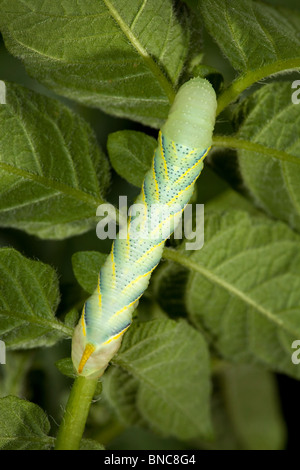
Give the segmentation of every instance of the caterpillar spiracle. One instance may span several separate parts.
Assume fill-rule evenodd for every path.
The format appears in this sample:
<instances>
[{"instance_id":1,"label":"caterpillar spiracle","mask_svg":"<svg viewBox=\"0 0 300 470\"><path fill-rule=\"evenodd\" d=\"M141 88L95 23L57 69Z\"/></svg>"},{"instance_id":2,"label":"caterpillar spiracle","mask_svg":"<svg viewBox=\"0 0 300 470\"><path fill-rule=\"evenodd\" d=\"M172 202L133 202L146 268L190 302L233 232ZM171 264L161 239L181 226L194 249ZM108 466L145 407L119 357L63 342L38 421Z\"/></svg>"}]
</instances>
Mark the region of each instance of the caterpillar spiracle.
<instances>
[{"instance_id":1,"label":"caterpillar spiracle","mask_svg":"<svg viewBox=\"0 0 300 470\"><path fill-rule=\"evenodd\" d=\"M130 233L136 218L129 216L127 226L127 238L117 236L113 243L111 251L99 273L97 288L84 305L81 317L75 329L72 344L72 360L78 374L91 378L100 377L120 347L123 335L132 322L132 314L149 283L151 274L160 261L165 241L172 233L178 220L193 192L195 182L203 167L203 161L211 146L216 110L216 95L210 83L206 79L194 78L184 84L179 90L171 107L168 118L159 133L158 145L154 153L151 169L146 173L141 192L136 202L144 208L142 220L138 227L142 233L148 233L148 237L133 237ZM169 208L168 214L159 212L160 217L156 217L153 225L153 214L150 210L154 203ZM142 232L146 226L149 232Z\"/></svg>"}]
</instances>

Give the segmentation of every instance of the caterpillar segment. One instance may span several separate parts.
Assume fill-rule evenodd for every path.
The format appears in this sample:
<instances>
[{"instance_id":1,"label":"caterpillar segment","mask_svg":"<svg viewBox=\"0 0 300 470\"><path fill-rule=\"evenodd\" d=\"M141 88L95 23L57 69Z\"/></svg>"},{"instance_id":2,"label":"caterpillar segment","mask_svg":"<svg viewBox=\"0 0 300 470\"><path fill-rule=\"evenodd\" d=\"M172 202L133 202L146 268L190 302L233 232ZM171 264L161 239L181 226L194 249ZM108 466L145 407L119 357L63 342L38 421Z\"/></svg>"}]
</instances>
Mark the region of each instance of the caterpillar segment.
<instances>
[{"instance_id":1,"label":"caterpillar segment","mask_svg":"<svg viewBox=\"0 0 300 470\"><path fill-rule=\"evenodd\" d=\"M203 161L211 145L216 109L216 97L213 88L206 80L197 78L184 84L180 89L171 108L168 119L159 133L158 140L151 167L145 177L140 194L135 202L140 209L138 213L130 214L127 225L127 237L118 235L114 242L110 253L100 271L97 288L84 305L81 318L75 329L72 344L72 360L77 373L90 378L99 377L103 374L109 362L119 349L124 334L132 322L132 314L148 285L152 273L160 261L165 241L173 232L193 192L194 185L203 167Z\"/></svg>"}]
</instances>

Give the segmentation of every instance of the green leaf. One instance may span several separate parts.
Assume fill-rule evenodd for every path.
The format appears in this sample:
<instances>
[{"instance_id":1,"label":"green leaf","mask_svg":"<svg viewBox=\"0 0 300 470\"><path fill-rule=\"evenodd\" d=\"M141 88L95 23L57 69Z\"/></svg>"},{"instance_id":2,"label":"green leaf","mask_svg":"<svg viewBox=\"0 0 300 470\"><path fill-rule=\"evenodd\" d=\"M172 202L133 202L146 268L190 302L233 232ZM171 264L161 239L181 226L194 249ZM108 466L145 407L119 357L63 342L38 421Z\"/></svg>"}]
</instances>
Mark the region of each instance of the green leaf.
<instances>
[{"instance_id":1,"label":"green leaf","mask_svg":"<svg viewBox=\"0 0 300 470\"><path fill-rule=\"evenodd\" d=\"M279 82L264 86L251 97L243 102L238 111L239 119L245 118L236 136L265 146L297 157L300 163L300 107L292 103L291 98L292 91L290 82ZM300 227L300 165L292 162L274 159L259 152L238 149L240 173L255 203L275 218L282 219L299 231Z\"/></svg>"},{"instance_id":2,"label":"green leaf","mask_svg":"<svg viewBox=\"0 0 300 470\"><path fill-rule=\"evenodd\" d=\"M71 336L73 330L65 325L55 318L55 313L59 300L58 280L55 271L49 266L37 261L29 260L13 249L3 247L0 251L0 337L10 349L29 348L52 345L62 338Z\"/></svg>"},{"instance_id":3,"label":"green leaf","mask_svg":"<svg viewBox=\"0 0 300 470\"><path fill-rule=\"evenodd\" d=\"M200 0L201 9L206 27L223 52L228 58L235 69L244 72L251 70L256 70L271 64L281 69L288 68L300 67L300 13L282 8L275 8L258 1L246 0Z\"/></svg>"},{"instance_id":4,"label":"green leaf","mask_svg":"<svg viewBox=\"0 0 300 470\"><path fill-rule=\"evenodd\" d=\"M102 445L98 442L92 439L82 439L80 443L80 449L78 450L105 450L104 446Z\"/></svg>"},{"instance_id":5,"label":"green leaf","mask_svg":"<svg viewBox=\"0 0 300 470\"><path fill-rule=\"evenodd\" d=\"M50 429L50 423L44 411L36 405L27 401L11 396L0 399L0 450L49 450L53 445L54 438L48 436Z\"/></svg>"},{"instance_id":6,"label":"green leaf","mask_svg":"<svg viewBox=\"0 0 300 470\"><path fill-rule=\"evenodd\" d=\"M152 295L149 288L140 300L137 308L132 316L135 318L135 312L138 314L136 316L140 322L146 322L151 320L160 319L164 319L167 317L166 313L155 300Z\"/></svg>"},{"instance_id":7,"label":"green leaf","mask_svg":"<svg viewBox=\"0 0 300 470\"><path fill-rule=\"evenodd\" d=\"M75 370L73 364L72 359L69 357L58 360L58 361L55 362L55 365L60 372L64 375L70 378L75 379L77 376L78 375Z\"/></svg>"},{"instance_id":8,"label":"green leaf","mask_svg":"<svg viewBox=\"0 0 300 470\"><path fill-rule=\"evenodd\" d=\"M187 439L201 435L211 435L209 404L209 397L210 387L208 353L203 337L183 320L178 322L167 319L163 319L142 323L135 322L125 335L120 352L113 358L113 363L123 368L115 369L109 379L108 384L104 381L104 391L118 411L124 421L146 422L150 427L164 435L172 435L181 439ZM120 389L121 380L125 381ZM125 389L125 395L120 393Z\"/></svg>"},{"instance_id":9,"label":"green leaf","mask_svg":"<svg viewBox=\"0 0 300 470\"><path fill-rule=\"evenodd\" d=\"M174 262L167 263L161 263L154 273L151 280L151 284L154 296L159 303L168 314L173 318L187 316L186 299L186 287L189 276L189 271L186 267ZM231 189L227 189L216 196L210 199L205 204L205 218L212 214L217 213L221 214L229 208L236 210L244 211L257 216L266 217L261 213L246 199L238 193ZM182 253L187 257L191 256L193 251L185 250L183 241L176 250Z\"/></svg>"},{"instance_id":10,"label":"green leaf","mask_svg":"<svg viewBox=\"0 0 300 470\"><path fill-rule=\"evenodd\" d=\"M154 295L156 299L162 307L172 318L177 317L186 316L185 296L184 298L186 283L190 272L185 268L175 263L169 262L171 263L161 263L154 275L152 281Z\"/></svg>"},{"instance_id":11,"label":"green leaf","mask_svg":"<svg viewBox=\"0 0 300 470\"><path fill-rule=\"evenodd\" d=\"M244 212L233 211L226 213L206 216L205 244L203 248L190 256L171 250L164 250L164 257L176 261L191 270L186 295L186 300L190 318L195 325L209 333L213 345L222 356L236 362L247 363L259 362L276 371L280 371L300 378L300 369L291 362L291 343L300 336L300 237L283 224L263 217L255 218Z\"/></svg>"},{"instance_id":12,"label":"green leaf","mask_svg":"<svg viewBox=\"0 0 300 470\"><path fill-rule=\"evenodd\" d=\"M128 131L120 131L110 134L108 138L107 147L108 152L111 163L116 172L130 183L141 188L146 172L150 169L155 149L156 149L157 143L155 139L141 132L126 130Z\"/></svg>"},{"instance_id":13,"label":"green leaf","mask_svg":"<svg viewBox=\"0 0 300 470\"><path fill-rule=\"evenodd\" d=\"M243 90L267 76L286 71L296 70L300 69L300 12L272 6L258 1L246 0L200 0L200 6L206 28L235 69L242 74L220 96L218 102L218 114L229 104L236 99Z\"/></svg>"},{"instance_id":14,"label":"green leaf","mask_svg":"<svg viewBox=\"0 0 300 470\"><path fill-rule=\"evenodd\" d=\"M243 211L256 216L262 215L264 218L264 213L261 213L250 201L234 190L230 188L222 192L218 195L210 200L205 204L205 209L206 213L209 211L218 212L220 213L226 211L230 208L230 210L236 210Z\"/></svg>"},{"instance_id":15,"label":"green leaf","mask_svg":"<svg viewBox=\"0 0 300 470\"><path fill-rule=\"evenodd\" d=\"M269 372L251 365L241 365L231 364L218 360L213 364L214 376L212 402L212 419L215 432L213 440L201 440L198 444L200 449L219 450L278 450L284 448L286 435L286 429L280 406L279 394L275 376Z\"/></svg>"},{"instance_id":16,"label":"green leaf","mask_svg":"<svg viewBox=\"0 0 300 470\"><path fill-rule=\"evenodd\" d=\"M6 364L0 367L0 397L4 397L8 395L24 396L25 386L25 378L30 366L32 362L32 351L6 351Z\"/></svg>"},{"instance_id":17,"label":"green leaf","mask_svg":"<svg viewBox=\"0 0 300 470\"><path fill-rule=\"evenodd\" d=\"M140 383L138 379L131 375L124 369L117 367L113 367L103 377L104 386L103 390L105 396L112 407L116 411L121 422L127 426L138 426L147 427L147 422L143 417L137 405L139 389Z\"/></svg>"},{"instance_id":18,"label":"green leaf","mask_svg":"<svg viewBox=\"0 0 300 470\"><path fill-rule=\"evenodd\" d=\"M103 196L107 187L109 177L107 160L98 147L91 129L82 119L57 101L16 85L7 83L7 105L0 105L0 122L2 131L0 145L0 226L18 228L43 238L63 238L86 231L96 224L96 207L103 202Z\"/></svg>"},{"instance_id":19,"label":"green leaf","mask_svg":"<svg viewBox=\"0 0 300 470\"><path fill-rule=\"evenodd\" d=\"M6 86L4 81L0 80L0 104L6 104Z\"/></svg>"},{"instance_id":20,"label":"green leaf","mask_svg":"<svg viewBox=\"0 0 300 470\"><path fill-rule=\"evenodd\" d=\"M199 449L212 450L240 450L243 448L237 437L228 413L226 398L224 391L224 386L222 381L223 377L218 369L213 376L213 392L211 398L211 410L214 433L213 439L201 439L198 443ZM221 369L225 366L221 365Z\"/></svg>"},{"instance_id":21,"label":"green leaf","mask_svg":"<svg viewBox=\"0 0 300 470\"><path fill-rule=\"evenodd\" d=\"M100 269L104 263L108 255L99 252L93 251L83 251L75 253L72 257L72 265L75 276L80 285L89 293L92 294L96 288Z\"/></svg>"},{"instance_id":22,"label":"green leaf","mask_svg":"<svg viewBox=\"0 0 300 470\"><path fill-rule=\"evenodd\" d=\"M111 114L128 117L158 128L167 115L170 100L174 98L174 90L182 70L188 50L188 34L185 35L178 19L175 14L171 0L132 0L124 4L124 0L87 0L79 4L73 0L45 0L42 5L35 0L21 1L0 0L1 11L0 28L9 52L22 59L28 72L57 93L79 101L89 106L98 107Z\"/></svg>"},{"instance_id":23,"label":"green leaf","mask_svg":"<svg viewBox=\"0 0 300 470\"><path fill-rule=\"evenodd\" d=\"M76 325L79 319L79 317L78 310L74 307L68 312L67 313L64 318L64 324L69 327L73 329Z\"/></svg>"},{"instance_id":24,"label":"green leaf","mask_svg":"<svg viewBox=\"0 0 300 470\"><path fill-rule=\"evenodd\" d=\"M237 436L241 444L243 449L252 450L279 450L284 448L286 433L283 417L280 410L279 398L276 381L273 375L266 371L247 365L225 367L222 372L224 391L225 392L227 409Z\"/></svg>"}]
</instances>

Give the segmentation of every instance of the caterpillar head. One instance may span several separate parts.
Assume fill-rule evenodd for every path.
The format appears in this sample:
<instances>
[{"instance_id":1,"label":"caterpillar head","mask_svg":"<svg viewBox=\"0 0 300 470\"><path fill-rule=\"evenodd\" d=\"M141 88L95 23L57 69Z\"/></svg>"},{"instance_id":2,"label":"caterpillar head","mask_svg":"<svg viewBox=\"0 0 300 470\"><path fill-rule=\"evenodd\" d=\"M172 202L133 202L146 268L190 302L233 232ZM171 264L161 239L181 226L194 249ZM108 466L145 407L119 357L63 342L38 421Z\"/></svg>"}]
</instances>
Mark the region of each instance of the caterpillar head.
<instances>
[{"instance_id":1,"label":"caterpillar head","mask_svg":"<svg viewBox=\"0 0 300 470\"><path fill-rule=\"evenodd\" d=\"M205 149L211 146L212 136L215 120L217 103L215 91L210 83L205 79L197 77L190 80L183 84L177 93L174 101L169 112L168 118L161 130L164 135L175 142L193 148L200 148Z\"/></svg>"}]
</instances>

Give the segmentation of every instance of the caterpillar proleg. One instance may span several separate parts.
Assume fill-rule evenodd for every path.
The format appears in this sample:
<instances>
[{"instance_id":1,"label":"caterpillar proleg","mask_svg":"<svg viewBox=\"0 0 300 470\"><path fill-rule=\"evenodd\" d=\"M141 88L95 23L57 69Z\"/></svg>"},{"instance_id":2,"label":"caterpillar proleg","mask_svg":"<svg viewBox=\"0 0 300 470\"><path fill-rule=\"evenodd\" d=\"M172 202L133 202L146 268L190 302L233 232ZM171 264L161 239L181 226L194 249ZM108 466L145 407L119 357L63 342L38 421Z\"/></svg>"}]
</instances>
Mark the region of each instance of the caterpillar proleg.
<instances>
[{"instance_id":1,"label":"caterpillar proleg","mask_svg":"<svg viewBox=\"0 0 300 470\"><path fill-rule=\"evenodd\" d=\"M127 238L117 237L114 241L111 251L100 271L96 290L84 305L80 321L75 329L72 344L72 361L79 375L93 378L101 376L111 359L120 347L123 335L132 322L132 314L149 283L151 274L160 261L165 241L172 233L181 214L193 193L194 185L203 167L203 161L211 146L216 110L216 95L210 83L206 79L196 78L185 83L178 91L166 122L159 133L158 144L154 154L151 168L145 176L141 192L136 201L143 207L143 216L138 223L141 233L148 233L148 237L131 237L130 230L133 226L135 217L128 217ZM157 203L157 213L153 225L153 212L149 209ZM159 207L168 208L163 211Z\"/></svg>"}]
</instances>

